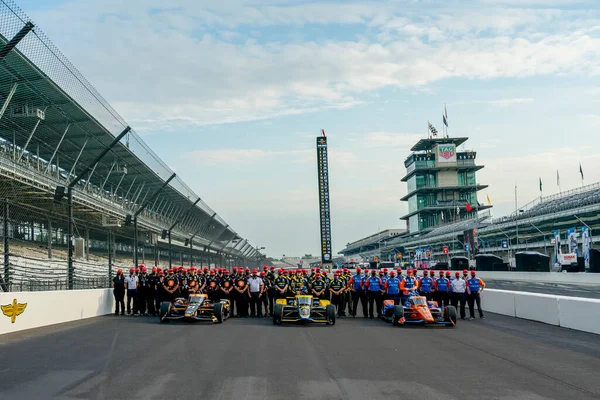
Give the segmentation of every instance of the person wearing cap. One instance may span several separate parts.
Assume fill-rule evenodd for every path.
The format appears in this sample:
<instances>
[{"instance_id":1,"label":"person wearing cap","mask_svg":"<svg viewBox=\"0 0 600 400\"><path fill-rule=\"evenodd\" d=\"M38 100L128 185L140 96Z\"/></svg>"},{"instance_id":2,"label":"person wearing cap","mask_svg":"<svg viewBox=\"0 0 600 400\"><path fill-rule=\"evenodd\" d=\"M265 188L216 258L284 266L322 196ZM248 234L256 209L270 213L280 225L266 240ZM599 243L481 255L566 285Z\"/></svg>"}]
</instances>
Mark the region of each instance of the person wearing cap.
<instances>
[{"instance_id":1,"label":"person wearing cap","mask_svg":"<svg viewBox=\"0 0 600 400\"><path fill-rule=\"evenodd\" d=\"M139 269L140 269L140 274L138 277L139 282L138 289L138 308L140 315L148 315L147 309L149 298L150 281L148 276L146 267L142 264Z\"/></svg>"},{"instance_id":2,"label":"person wearing cap","mask_svg":"<svg viewBox=\"0 0 600 400\"><path fill-rule=\"evenodd\" d=\"M173 302L175 299L177 291L179 287L180 282L175 275L173 269L168 269L165 277L164 278L162 288L163 286L163 295L164 301L168 301Z\"/></svg>"},{"instance_id":3,"label":"person wearing cap","mask_svg":"<svg viewBox=\"0 0 600 400\"><path fill-rule=\"evenodd\" d=\"M445 275L443 270L440 270L438 278L434 280L435 294L435 301L437 301L439 307L443 309L445 306L450 305L450 281Z\"/></svg>"},{"instance_id":4,"label":"person wearing cap","mask_svg":"<svg viewBox=\"0 0 600 400\"><path fill-rule=\"evenodd\" d=\"M381 294L382 284L381 279L377 276L377 272L374 268L371 272L371 276L366 280L367 295L369 307L369 318L372 319L374 318L374 306L375 304L376 312L379 319L381 316Z\"/></svg>"},{"instance_id":5,"label":"person wearing cap","mask_svg":"<svg viewBox=\"0 0 600 400\"><path fill-rule=\"evenodd\" d=\"M130 268L130 275L124 278L127 291L127 314L131 316L138 314L138 306L137 302L138 292L137 293L139 282L138 278L135 274L135 268ZM132 308L132 302L133 304L133 311Z\"/></svg>"},{"instance_id":6,"label":"person wearing cap","mask_svg":"<svg viewBox=\"0 0 600 400\"><path fill-rule=\"evenodd\" d=\"M277 276L274 281L273 290L275 299L286 298L288 289L289 283L288 279L284 276L284 271L281 267L277 272Z\"/></svg>"},{"instance_id":7,"label":"person wearing cap","mask_svg":"<svg viewBox=\"0 0 600 400\"><path fill-rule=\"evenodd\" d=\"M243 268L240 267L237 277L234 281L235 285L235 291L234 296L236 301L237 313L237 318L248 318L248 280L243 272Z\"/></svg>"},{"instance_id":8,"label":"person wearing cap","mask_svg":"<svg viewBox=\"0 0 600 400\"><path fill-rule=\"evenodd\" d=\"M362 273L361 267L356 267L356 274L352 276L349 282L349 287L351 296L352 306L352 316L356 318L358 303L360 301L364 318L368 318L367 300L366 296L365 285L366 277Z\"/></svg>"},{"instance_id":9,"label":"person wearing cap","mask_svg":"<svg viewBox=\"0 0 600 400\"><path fill-rule=\"evenodd\" d=\"M328 290L331 294L331 304L336 307L336 315L341 318L345 317L345 312L343 308L343 303L342 292L345 288L345 282L341 276L341 273L336 271L334 274L334 278L328 286Z\"/></svg>"},{"instance_id":10,"label":"person wearing cap","mask_svg":"<svg viewBox=\"0 0 600 400\"><path fill-rule=\"evenodd\" d=\"M457 270L455 276L451 283L452 293L452 304L457 310L460 305L460 316L463 321L466 315L465 311L466 295L467 286L466 285L466 281L462 278Z\"/></svg>"},{"instance_id":11,"label":"person wearing cap","mask_svg":"<svg viewBox=\"0 0 600 400\"><path fill-rule=\"evenodd\" d=\"M396 272L392 269L388 278L385 282L384 285L386 293L386 299L394 301L394 305L399 305L400 301L400 289L402 281L396 277Z\"/></svg>"},{"instance_id":12,"label":"person wearing cap","mask_svg":"<svg viewBox=\"0 0 600 400\"><path fill-rule=\"evenodd\" d=\"M229 300L230 304L230 312L232 316L234 313L234 294L233 296L234 281L230 275L230 270L225 269L223 276L223 278L219 280L220 299L224 299Z\"/></svg>"},{"instance_id":13,"label":"person wearing cap","mask_svg":"<svg viewBox=\"0 0 600 400\"><path fill-rule=\"evenodd\" d=\"M413 275L413 270L408 268L407 272L407 276L401 280L400 287L402 301L403 305L407 299L413 292L417 292L419 287L419 283L417 279Z\"/></svg>"},{"instance_id":14,"label":"person wearing cap","mask_svg":"<svg viewBox=\"0 0 600 400\"><path fill-rule=\"evenodd\" d=\"M296 271L296 276L292 276L291 278L292 296L295 296L297 294L308 294L309 283L307 279L302 275L302 271L300 269ZM316 273L314 278L316 280Z\"/></svg>"},{"instance_id":15,"label":"person wearing cap","mask_svg":"<svg viewBox=\"0 0 600 400\"><path fill-rule=\"evenodd\" d=\"M206 290L209 300L216 302L220 301L220 281L216 274L216 269L210 270L210 274L206 284Z\"/></svg>"},{"instance_id":16,"label":"person wearing cap","mask_svg":"<svg viewBox=\"0 0 600 400\"><path fill-rule=\"evenodd\" d=\"M262 308L260 305L260 298L263 291L264 285L263 281L258 275L258 270L253 268L252 275L248 280L248 285L250 297L250 318L258 317L262 317Z\"/></svg>"},{"instance_id":17,"label":"person wearing cap","mask_svg":"<svg viewBox=\"0 0 600 400\"><path fill-rule=\"evenodd\" d=\"M118 314L124 315L125 310L125 306L124 299L126 287L125 280L122 269L118 269L116 276L113 279L112 285L113 289L113 295L115 299L115 315L120 315Z\"/></svg>"},{"instance_id":18,"label":"person wearing cap","mask_svg":"<svg viewBox=\"0 0 600 400\"><path fill-rule=\"evenodd\" d=\"M471 277L467 281L467 297L468 305L469 309L470 319L475 319L474 310L475 303L477 307L480 319L484 319L484 315L481 306L481 302L480 293L485 289L485 284L480 278L476 277L476 271L471 269L470 273Z\"/></svg>"},{"instance_id":19,"label":"person wearing cap","mask_svg":"<svg viewBox=\"0 0 600 400\"><path fill-rule=\"evenodd\" d=\"M425 297L429 301L433 299L432 296L432 278L429 277L428 269L423 271L423 275L424 276L419 279L419 291L420 295Z\"/></svg>"},{"instance_id":20,"label":"person wearing cap","mask_svg":"<svg viewBox=\"0 0 600 400\"><path fill-rule=\"evenodd\" d=\"M156 303L157 295L156 288L156 284L158 280L158 270L155 266L151 268L151 272L148 276L149 282L147 306L148 308L148 313L152 315L157 315L158 307Z\"/></svg>"},{"instance_id":21,"label":"person wearing cap","mask_svg":"<svg viewBox=\"0 0 600 400\"><path fill-rule=\"evenodd\" d=\"M320 273L317 272L313 281L311 284L311 294L315 297L321 299L325 300L329 297L325 293L327 289L327 285L325 281L322 277Z\"/></svg>"},{"instance_id":22,"label":"person wearing cap","mask_svg":"<svg viewBox=\"0 0 600 400\"><path fill-rule=\"evenodd\" d=\"M273 283L267 278L268 270L261 271L260 276L263 282L263 287L262 291L260 295L260 301L258 307L261 311L261 315L265 316L272 316L272 309L269 308L269 297L268 293L271 288ZM262 313L262 307L264 307L264 313Z\"/></svg>"}]
</instances>

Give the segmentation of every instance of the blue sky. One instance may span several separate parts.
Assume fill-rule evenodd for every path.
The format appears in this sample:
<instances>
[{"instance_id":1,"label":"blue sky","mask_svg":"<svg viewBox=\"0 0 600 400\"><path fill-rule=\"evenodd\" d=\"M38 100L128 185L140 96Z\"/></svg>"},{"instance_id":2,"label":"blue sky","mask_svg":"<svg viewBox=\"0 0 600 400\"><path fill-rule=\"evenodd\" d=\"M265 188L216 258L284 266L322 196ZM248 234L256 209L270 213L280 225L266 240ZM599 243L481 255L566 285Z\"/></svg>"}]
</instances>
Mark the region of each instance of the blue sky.
<instances>
[{"instance_id":1,"label":"blue sky","mask_svg":"<svg viewBox=\"0 0 600 400\"><path fill-rule=\"evenodd\" d=\"M583 166L587 184L600 181L598 149L600 145L600 7L596 1L530 0L340 2L231 0L225 2L141 1L74 1L22 0L18 3L100 92L170 166L237 231L274 256L319 253L319 237L315 137L324 127L329 138L333 248L338 251L347 243L385 228L402 228L407 206L398 200L406 193L403 162L412 144L425 135L428 120L441 130L441 112L447 103L451 136L470 136L466 148L478 150L478 162L488 166L478 174L478 180L491 186L478 196L482 203L488 194L494 204L493 214L501 216L514 210L514 185L518 185L519 203L524 204L539 196L538 179L544 181L544 194L557 193L556 170L560 171L562 191L579 186L579 162Z\"/></svg>"}]
</instances>

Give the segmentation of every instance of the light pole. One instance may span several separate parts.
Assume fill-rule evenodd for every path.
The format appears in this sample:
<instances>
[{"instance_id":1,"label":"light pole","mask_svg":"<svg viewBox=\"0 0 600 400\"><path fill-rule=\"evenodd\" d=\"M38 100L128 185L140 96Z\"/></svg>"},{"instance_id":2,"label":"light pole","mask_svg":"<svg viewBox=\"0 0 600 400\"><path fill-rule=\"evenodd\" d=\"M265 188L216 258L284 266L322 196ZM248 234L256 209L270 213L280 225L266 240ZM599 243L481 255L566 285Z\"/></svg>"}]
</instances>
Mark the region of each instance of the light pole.
<instances>
[{"instance_id":1,"label":"light pole","mask_svg":"<svg viewBox=\"0 0 600 400\"><path fill-rule=\"evenodd\" d=\"M258 270L259 266L258 264L260 260L261 260L263 256L260 252L260 250L264 250L265 248L266 247L261 247L257 246L255 247L256 253L256 267Z\"/></svg>"}]
</instances>

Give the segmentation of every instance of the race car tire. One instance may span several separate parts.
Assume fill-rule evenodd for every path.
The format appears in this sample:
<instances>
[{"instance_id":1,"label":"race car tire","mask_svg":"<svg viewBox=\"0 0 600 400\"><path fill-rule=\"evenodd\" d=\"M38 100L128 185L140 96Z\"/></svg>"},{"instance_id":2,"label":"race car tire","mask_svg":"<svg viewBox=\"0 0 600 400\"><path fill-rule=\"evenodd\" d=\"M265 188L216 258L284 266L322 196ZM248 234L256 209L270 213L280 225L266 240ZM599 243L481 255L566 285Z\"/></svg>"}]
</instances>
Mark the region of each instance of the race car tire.
<instances>
[{"instance_id":1,"label":"race car tire","mask_svg":"<svg viewBox=\"0 0 600 400\"><path fill-rule=\"evenodd\" d=\"M336 313L335 306L331 304L326 306L326 313L327 325L335 325L336 317Z\"/></svg>"},{"instance_id":2,"label":"race car tire","mask_svg":"<svg viewBox=\"0 0 600 400\"><path fill-rule=\"evenodd\" d=\"M163 323L169 322L169 320L165 318L169 314L171 306L171 303L167 301L163 301L160 305L160 310L159 314L160 322Z\"/></svg>"},{"instance_id":3,"label":"race car tire","mask_svg":"<svg viewBox=\"0 0 600 400\"><path fill-rule=\"evenodd\" d=\"M213 305L213 312L217 323L222 323L223 321L223 305L219 303Z\"/></svg>"},{"instance_id":4,"label":"race car tire","mask_svg":"<svg viewBox=\"0 0 600 400\"><path fill-rule=\"evenodd\" d=\"M446 306L444 309L444 322L450 322L453 324L449 324L445 326L452 327L456 325L457 317L457 312L455 307L453 306Z\"/></svg>"},{"instance_id":5,"label":"race car tire","mask_svg":"<svg viewBox=\"0 0 600 400\"><path fill-rule=\"evenodd\" d=\"M273 324L276 325L280 325L282 324L283 310L283 306L280 304L275 304L274 308L273 317Z\"/></svg>"},{"instance_id":6,"label":"race car tire","mask_svg":"<svg viewBox=\"0 0 600 400\"><path fill-rule=\"evenodd\" d=\"M395 326L401 325L400 321L404 318L404 310L403 306L399 305L395 305L393 311L392 323L394 327Z\"/></svg>"}]
</instances>

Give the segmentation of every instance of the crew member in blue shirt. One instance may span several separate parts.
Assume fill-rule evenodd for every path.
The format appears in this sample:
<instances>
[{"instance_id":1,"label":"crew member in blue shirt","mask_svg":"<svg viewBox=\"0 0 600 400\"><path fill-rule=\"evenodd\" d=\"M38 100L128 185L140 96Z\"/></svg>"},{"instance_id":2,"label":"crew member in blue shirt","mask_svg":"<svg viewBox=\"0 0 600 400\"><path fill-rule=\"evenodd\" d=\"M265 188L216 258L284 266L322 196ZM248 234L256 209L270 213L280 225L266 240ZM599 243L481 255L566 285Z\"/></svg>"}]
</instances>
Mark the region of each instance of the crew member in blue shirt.
<instances>
[{"instance_id":1,"label":"crew member in blue shirt","mask_svg":"<svg viewBox=\"0 0 600 400\"><path fill-rule=\"evenodd\" d=\"M377 276L377 272L374 268L371 272L371 276L366 280L367 294L369 306L369 318L372 319L374 318L374 303L375 305L378 318L382 317L381 316L381 305L382 307L381 294L382 284L381 279Z\"/></svg>"},{"instance_id":2,"label":"crew member in blue shirt","mask_svg":"<svg viewBox=\"0 0 600 400\"><path fill-rule=\"evenodd\" d=\"M429 277L428 270L424 270L423 272L423 276L419 280L419 291L421 295L421 296L425 296L428 301L433 299L432 298L432 278Z\"/></svg>"},{"instance_id":3,"label":"crew member in blue shirt","mask_svg":"<svg viewBox=\"0 0 600 400\"><path fill-rule=\"evenodd\" d=\"M480 319L484 318L483 312L481 306L481 301L480 294L483 290L485 288L485 284L480 278L476 277L476 271L472 269L470 273L471 277L467 281L467 301L469 309L470 317L469 319L475 319L474 310L475 303L476 303Z\"/></svg>"},{"instance_id":4,"label":"crew member in blue shirt","mask_svg":"<svg viewBox=\"0 0 600 400\"><path fill-rule=\"evenodd\" d=\"M387 298L389 300L393 300L395 305L398 305L400 301L400 288L402 281L396 277L396 273L392 270L389 277L384 284L386 292Z\"/></svg>"}]
</instances>

